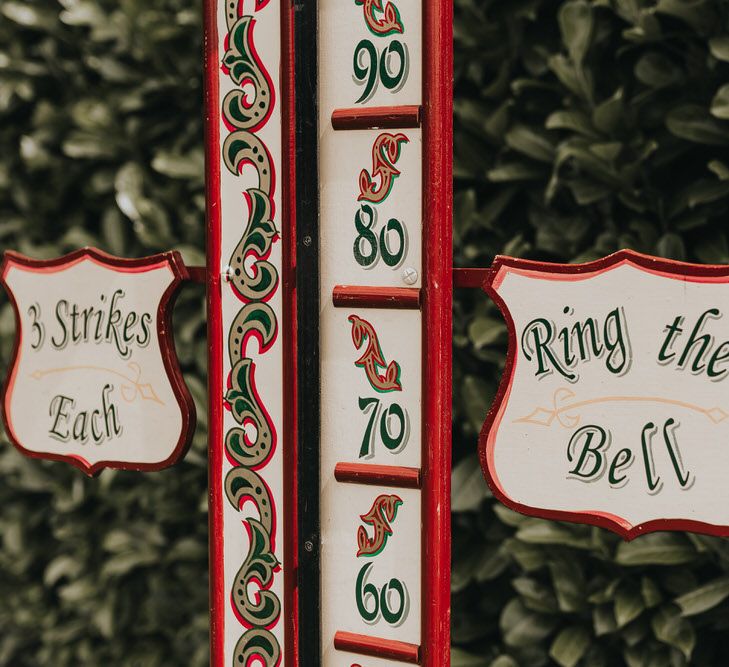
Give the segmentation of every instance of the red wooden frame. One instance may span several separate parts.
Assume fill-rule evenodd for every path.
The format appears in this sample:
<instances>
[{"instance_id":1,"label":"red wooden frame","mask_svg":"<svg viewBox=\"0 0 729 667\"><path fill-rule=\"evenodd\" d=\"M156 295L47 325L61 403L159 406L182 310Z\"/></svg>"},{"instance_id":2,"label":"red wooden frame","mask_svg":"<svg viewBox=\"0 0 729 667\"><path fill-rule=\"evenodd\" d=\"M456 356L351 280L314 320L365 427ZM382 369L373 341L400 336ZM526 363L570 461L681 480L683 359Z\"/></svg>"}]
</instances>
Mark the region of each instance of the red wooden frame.
<instances>
[{"instance_id":1,"label":"red wooden frame","mask_svg":"<svg viewBox=\"0 0 729 667\"><path fill-rule=\"evenodd\" d=\"M422 396L423 414L423 489L422 516L424 528L422 545L423 581L422 664L426 667L447 667L450 663L451 535L450 531L452 374L452 224L453 125L453 3L446 0L424 0L423 31L424 62L423 79L423 352Z\"/></svg>"},{"instance_id":2,"label":"red wooden frame","mask_svg":"<svg viewBox=\"0 0 729 667\"><path fill-rule=\"evenodd\" d=\"M599 273L622 263L628 263L661 275L691 282L729 282L729 265L699 265L652 257L630 250L622 250L596 261L580 264L564 264L548 263L501 256L496 256L491 269L487 271L483 288L500 309L508 327L508 347L506 364L498 390L479 437L479 455L484 474L496 498L505 505L523 514L551 520L568 521L606 528L618 534L626 540L631 540L642 534L658 531L689 531L724 537L729 536L729 526L719 526L698 521L682 519L664 519L654 520L628 528L604 513L576 512L543 509L524 505L512 500L502 492L492 475L487 462L489 452L488 439L512 382L518 345L515 325L507 306L494 287L494 282L502 267L554 275L555 280L566 279L570 276L581 276L592 273Z\"/></svg>"},{"instance_id":3,"label":"red wooden frame","mask_svg":"<svg viewBox=\"0 0 729 667\"><path fill-rule=\"evenodd\" d=\"M370 636L347 632L336 632L334 639L334 647L340 651L348 651L377 658L397 660L397 661L412 664L420 664L421 658L421 646L398 641L378 638Z\"/></svg>"},{"instance_id":4,"label":"red wooden frame","mask_svg":"<svg viewBox=\"0 0 729 667\"><path fill-rule=\"evenodd\" d=\"M338 285L334 287L332 298L334 307L371 308L394 309L419 309L421 305L421 290L417 288L366 287Z\"/></svg>"},{"instance_id":5,"label":"red wooden frame","mask_svg":"<svg viewBox=\"0 0 729 667\"><path fill-rule=\"evenodd\" d=\"M450 440L452 136L452 6L441 0L424 0L424 44L428 44L428 56L424 59L423 106L336 111L331 121L336 129L354 129L422 126L424 134L423 173L424 247L423 289L402 289L399 307L423 307L423 450L422 489L424 574L423 589L423 665L442 667L449 663L450 589ZM205 0L205 77L208 247L207 252L208 296L210 453L211 667L223 667L224 614L228 600L224 588L222 502L222 403L218 392L223 383L221 240L219 87L218 78L220 62L217 16L218 0ZM284 351L284 429L291 442L296 442L296 305L294 281L296 266L294 87L293 82L293 45L294 7L282 3L282 34L281 103L283 122L283 223L282 230L283 260L282 280ZM299 664L296 624L296 452L288 446L284 454L285 479L284 526L286 547L284 551L285 659L291 665ZM338 304L367 299L379 307L393 299L380 300L377 294L357 294L345 288L333 295Z\"/></svg>"},{"instance_id":6,"label":"red wooden frame","mask_svg":"<svg viewBox=\"0 0 729 667\"><path fill-rule=\"evenodd\" d=\"M211 667L225 667L224 642L225 614L229 599L225 589L223 503L223 406L221 392L223 385L224 343L222 316L222 289L224 278L221 274L222 245L220 143L220 108L219 71L221 59L217 16L220 0L204 0L204 48L206 189L207 291L209 364L208 373L209 446L209 524L211 632L210 643ZM287 665L298 666L296 571L297 566L296 441L296 298L295 294L296 240L295 120L293 20L295 7L290 4L281 2L281 68L279 73L282 128L282 232L282 269L281 273L283 350L283 428L286 444L283 448L284 486L283 509L284 552L283 603L287 613L282 619L285 640L282 654Z\"/></svg>"},{"instance_id":7,"label":"red wooden frame","mask_svg":"<svg viewBox=\"0 0 729 667\"><path fill-rule=\"evenodd\" d=\"M479 288L483 287L484 283L488 276L490 269L468 268L453 268L453 286L456 288Z\"/></svg>"},{"instance_id":8,"label":"red wooden frame","mask_svg":"<svg viewBox=\"0 0 729 667\"><path fill-rule=\"evenodd\" d=\"M143 258L133 259L119 258L96 249L86 247L57 258L46 260L32 259L12 251L6 251L0 264L0 283L6 290L15 315L16 335L11 357L10 370L0 396L0 409L8 438L21 453L32 458L66 462L78 468L91 477L105 468L140 471L157 471L172 465L183 457L191 443L196 421L195 405L184 381L178 363L172 331L172 312L175 299L185 281L191 279L179 252L162 253ZM23 334L19 309L14 294L5 281L6 274L10 266L20 266L41 273L52 273L78 263L88 258L100 265L126 273L138 273L160 266L168 266L174 275L173 281L163 294L157 310L157 334L165 370L182 415L181 433L173 453L164 461L157 463L135 463L115 461L102 461L90 464L80 457L32 451L25 448L16 438L6 404L14 384Z\"/></svg>"},{"instance_id":9,"label":"red wooden frame","mask_svg":"<svg viewBox=\"0 0 729 667\"><path fill-rule=\"evenodd\" d=\"M422 120L422 108L417 105L403 105L405 106L358 108L337 109L333 111L331 119L333 130L391 129L407 129L420 127Z\"/></svg>"},{"instance_id":10,"label":"red wooden frame","mask_svg":"<svg viewBox=\"0 0 729 667\"><path fill-rule=\"evenodd\" d=\"M207 305L208 335L208 386L209 546L210 594L210 667L224 667L224 624L226 597L224 589L223 498L222 478L223 452L218 443L223 443L223 406L218 392L223 385L223 328L222 324L221 251L220 152L218 54L217 0L204 0L204 80L206 175Z\"/></svg>"},{"instance_id":11,"label":"red wooden frame","mask_svg":"<svg viewBox=\"0 0 729 667\"><path fill-rule=\"evenodd\" d=\"M334 473L336 481L344 483L352 483L402 488L420 489L422 485L422 475L419 468L410 468L399 466L392 466L373 464L347 463L343 462L336 464Z\"/></svg>"}]
</instances>

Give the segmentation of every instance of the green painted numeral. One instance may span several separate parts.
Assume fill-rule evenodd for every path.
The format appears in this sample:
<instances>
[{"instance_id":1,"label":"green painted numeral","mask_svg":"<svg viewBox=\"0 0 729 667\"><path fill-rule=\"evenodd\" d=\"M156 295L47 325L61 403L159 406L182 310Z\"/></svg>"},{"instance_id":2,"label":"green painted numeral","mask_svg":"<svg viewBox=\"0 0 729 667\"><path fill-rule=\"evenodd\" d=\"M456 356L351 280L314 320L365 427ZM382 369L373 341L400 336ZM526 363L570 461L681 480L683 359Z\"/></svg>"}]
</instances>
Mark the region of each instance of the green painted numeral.
<instances>
[{"instance_id":1,"label":"green painted numeral","mask_svg":"<svg viewBox=\"0 0 729 667\"><path fill-rule=\"evenodd\" d=\"M380 439L385 447L391 451L396 451L406 444L409 436L409 421L407 413L399 404L394 403L381 411L380 398L365 398L359 397L359 409L366 414L370 412L368 423L363 438L358 458L370 458L374 455L375 435L375 424L379 416L380 421L379 426ZM398 422L396 426L393 422Z\"/></svg>"},{"instance_id":2,"label":"green painted numeral","mask_svg":"<svg viewBox=\"0 0 729 667\"><path fill-rule=\"evenodd\" d=\"M402 445L408 434L408 420L404 410L399 404L393 402L383 413L380 422L380 436L383 443L388 450L393 451L398 449ZM391 435L390 426L392 421L398 421L399 425L395 436Z\"/></svg>"},{"instance_id":3,"label":"green painted numeral","mask_svg":"<svg viewBox=\"0 0 729 667\"><path fill-rule=\"evenodd\" d=\"M356 103L367 102L376 90L379 79L390 92L397 92L407 80L408 70L408 56L407 47L398 40L393 40L379 53L373 42L368 39L363 39L358 43L354 53L353 62L354 79L360 85L364 85L364 91ZM397 70L392 70L392 61L396 58L399 64Z\"/></svg>"},{"instance_id":4,"label":"green painted numeral","mask_svg":"<svg viewBox=\"0 0 729 667\"><path fill-rule=\"evenodd\" d=\"M404 585L399 579L391 578L380 590L367 580L374 564L370 562L362 567L357 577L355 594L358 612L365 622L369 624L375 624L380 616L390 625L398 625L403 619L407 606L407 591ZM390 592L396 593L399 599L398 607L394 611L390 606Z\"/></svg>"},{"instance_id":5,"label":"green painted numeral","mask_svg":"<svg viewBox=\"0 0 729 667\"><path fill-rule=\"evenodd\" d=\"M355 259L359 265L366 269L372 268L377 261L379 252L377 242L377 236L372 230L376 221L376 212L374 208L368 204L363 204L357 212L355 216L355 227L358 234L354 242L353 251Z\"/></svg>"},{"instance_id":6,"label":"green painted numeral","mask_svg":"<svg viewBox=\"0 0 729 667\"><path fill-rule=\"evenodd\" d=\"M392 217L380 232L380 252L383 260L388 267L397 268L404 258L406 249L406 234L403 226L401 222ZM398 236L398 243L397 250L391 253L388 243L388 233L392 231Z\"/></svg>"},{"instance_id":7,"label":"green painted numeral","mask_svg":"<svg viewBox=\"0 0 729 667\"><path fill-rule=\"evenodd\" d=\"M41 348L43 344L45 336L45 326L40 322L41 312L40 305L36 303L30 306L27 313L32 317L32 329L35 335L35 341L31 343L31 347L33 350L37 350Z\"/></svg>"},{"instance_id":8,"label":"green painted numeral","mask_svg":"<svg viewBox=\"0 0 729 667\"><path fill-rule=\"evenodd\" d=\"M359 458L368 458L372 455L374 447L373 427L379 412L380 399L376 398L365 398L359 397L359 409L366 414L369 408L371 413L365 432L359 454Z\"/></svg>"},{"instance_id":9,"label":"green painted numeral","mask_svg":"<svg viewBox=\"0 0 729 667\"><path fill-rule=\"evenodd\" d=\"M404 259L407 251L407 233L402 223L392 217L380 231L379 242L376 234L373 230L377 218L376 209L368 204L362 204L355 216L355 226L357 233L353 246L353 252L356 262L365 269L374 268L380 256L389 268L398 268ZM391 232L396 235L396 244L391 248Z\"/></svg>"}]
</instances>

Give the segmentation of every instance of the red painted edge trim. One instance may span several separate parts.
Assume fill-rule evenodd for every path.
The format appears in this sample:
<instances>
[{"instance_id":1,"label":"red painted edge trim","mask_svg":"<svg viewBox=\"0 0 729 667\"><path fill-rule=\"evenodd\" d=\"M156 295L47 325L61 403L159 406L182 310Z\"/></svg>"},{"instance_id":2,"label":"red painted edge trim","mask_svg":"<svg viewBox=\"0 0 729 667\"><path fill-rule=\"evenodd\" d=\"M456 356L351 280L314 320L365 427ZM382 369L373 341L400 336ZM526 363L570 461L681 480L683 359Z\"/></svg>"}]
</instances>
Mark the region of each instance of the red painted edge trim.
<instances>
[{"instance_id":1,"label":"red painted edge trim","mask_svg":"<svg viewBox=\"0 0 729 667\"><path fill-rule=\"evenodd\" d=\"M421 124L421 107L417 105L405 105L401 106L337 109L333 111L331 119L333 130L341 130L386 129L397 129L418 128Z\"/></svg>"},{"instance_id":2,"label":"red painted edge trim","mask_svg":"<svg viewBox=\"0 0 729 667\"><path fill-rule=\"evenodd\" d=\"M450 667L451 561L450 501L451 496L452 330L452 297L453 138L453 3L448 0L423 0L423 45L427 45L423 60L423 282L423 299L422 448L423 475L422 514L424 525L422 540L422 589L423 611L421 638L424 667Z\"/></svg>"},{"instance_id":3,"label":"red painted edge trim","mask_svg":"<svg viewBox=\"0 0 729 667\"><path fill-rule=\"evenodd\" d=\"M188 266L187 268L189 276L189 281L201 284L205 284L207 279L207 266Z\"/></svg>"},{"instance_id":4,"label":"red painted edge trim","mask_svg":"<svg viewBox=\"0 0 729 667\"><path fill-rule=\"evenodd\" d=\"M368 287L358 286L338 285L333 288L332 300L335 307L351 307L397 309L419 309L421 304L421 290L416 288Z\"/></svg>"},{"instance_id":5,"label":"red painted edge trim","mask_svg":"<svg viewBox=\"0 0 729 667\"><path fill-rule=\"evenodd\" d=\"M196 423L195 404L184 381L176 355L172 324L172 313L175 300L184 282L189 280L189 275L180 254L175 251L134 259L116 257L94 248L86 247L56 258L45 260L32 259L14 251L5 251L0 266L0 283L7 293L15 315L16 331L8 374L0 396L0 409L7 436L18 451L31 458L69 463L91 477L98 474L105 468L136 471L159 471L172 465L182 458L190 446ZM122 461L100 461L90 465L84 460L73 456L33 451L28 450L16 439L6 405L15 378L22 333L20 312L14 295L5 278L9 266L24 267L42 272L73 264L89 257L101 265L112 269L117 268L121 270L139 269L167 263L173 275L173 280L162 295L157 311L157 334L164 368L182 415L181 431L176 445L170 456L163 461L154 463L138 463Z\"/></svg>"},{"instance_id":6,"label":"red painted edge trim","mask_svg":"<svg viewBox=\"0 0 729 667\"><path fill-rule=\"evenodd\" d=\"M334 638L334 646L336 650L350 652L377 658L389 659L411 664L420 664L421 647L417 645L399 641L378 638L354 633L337 631Z\"/></svg>"},{"instance_id":7,"label":"red painted edge trim","mask_svg":"<svg viewBox=\"0 0 729 667\"><path fill-rule=\"evenodd\" d=\"M221 279L220 275L222 242L220 188L219 65L217 15L217 0L204 0L204 77L206 180L207 296L208 334L208 397L209 433L208 438L209 504L210 636L210 667L224 667L224 639L226 595L224 589L224 544L222 471L223 467L223 408L219 393L223 383L223 336Z\"/></svg>"},{"instance_id":8,"label":"red painted edge trim","mask_svg":"<svg viewBox=\"0 0 729 667\"><path fill-rule=\"evenodd\" d=\"M630 250L622 250L595 261L579 264L564 264L548 263L502 256L496 257L488 274L484 289L499 308L506 322L508 330L508 347L506 364L496 396L479 435L479 456L486 479L496 498L507 507L526 515L547 519L593 525L611 530L627 541L644 534L659 531L687 531L729 538L729 526L723 526L685 519L657 519L627 528L608 517L587 512L574 512L536 508L518 503L502 493L492 476L487 464L488 436L511 382L514 368L517 345L516 328L508 307L492 285L503 267L557 274L567 274L578 275L606 269L622 262L627 262L652 271L667 272L686 277L729 277L729 265L703 265L687 263L653 257Z\"/></svg>"},{"instance_id":9,"label":"red painted edge trim","mask_svg":"<svg viewBox=\"0 0 729 667\"><path fill-rule=\"evenodd\" d=\"M283 476L284 516L283 520L284 542L284 584L283 591L284 619L284 664L288 667L296 667L299 663L298 638L298 600L297 581L298 559L298 484L297 475L298 471L297 368L296 234L296 138L294 62L294 3L281 1L281 97L282 139L282 249L282 313L283 355Z\"/></svg>"},{"instance_id":10,"label":"red painted edge trim","mask_svg":"<svg viewBox=\"0 0 729 667\"><path fill-rule=\"evenodd\" d=\"M453 284L455 288L482 288L489 274L490 269L472 268L453 268Z\"/></svg>"},{"instance_id":11,"label":"red painted edge trim","mask_svg":"<svg viewBox=\"0 0 729 667\"><path fill-rule=\"evenodd\" d=\"M337 481L343 483L351 483L415 489L421 488L422 478L420 470L416 468L370 464L348 463L338 463L335 467L334 475Z\"/></svg>"}]
</instances>

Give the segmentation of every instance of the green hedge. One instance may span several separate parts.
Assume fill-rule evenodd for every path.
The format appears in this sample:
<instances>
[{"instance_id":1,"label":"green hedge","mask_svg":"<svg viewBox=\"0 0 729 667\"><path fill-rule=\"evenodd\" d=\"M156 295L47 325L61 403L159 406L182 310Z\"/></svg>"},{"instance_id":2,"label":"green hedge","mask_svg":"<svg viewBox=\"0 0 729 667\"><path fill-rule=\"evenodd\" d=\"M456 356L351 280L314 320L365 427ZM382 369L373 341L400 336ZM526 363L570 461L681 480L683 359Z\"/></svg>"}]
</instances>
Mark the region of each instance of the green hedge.
<instances>
[{"instance_id":1,"label":"green hedge","mask_svg":"<svg viewBox=\"0 0 729 667\"><path fill-rule=\"evenodd\" d=\"M729 190L729 5L721 0L616 0L561 2L542 0L456 0L456 264L486 267L497 252L556 261L588 260L623 247L700 262L729 262L726 220ZM129 257L177 247L191 264L201 262L204 243L200 4L171 0L3 0L0 4L0 248L14 248L42 258L89 243ZM479 292L459 292L455 310L454 535L454 666L625 665L632 667L728 664L729 646L722 638L729 627L729 548L723 540L660 533L626 544L603 530L526 519L493 503L474 458L477 434L494 393L504 359L506 330L496 309ZM121 665L135 667L207 665L207 528L205 438L205 340L202 290L185 289L176 312L178 349L201 421L191 453L180 467L155 475L107 472L90 481L68 466L27 461L3 442L0 453L0 665L19 667ZM7 363L15 323L5 300L0 302L0 362Z\"/></svg>"},{"instance_id":2,"label":"green hedge","mask_svg":"<svg viewBox=\"0 0 729 667\"><path fill-rule=\"evenodd\" d=\"M13 248L37 257L53 256L89 243L119 255L138 256L175 247L194 265L204 261L204 217L201 67L201 12L199 4L173 0L45 0L41 2L0 0L0 249ZM205 426L206 351L203 289L186 287L175 313L177 346L189 386L196 400L200 423L193 447L182 466L159 474L105 472L91 481L69 466L26 460L4 442L0 448L0 665L15 667L143 666L208 665L207 532ZM4 366L8 361L15 322L4 295L0 312L0 354Z\"/></svg>"},{"instance_id":3,"label":"green hedge","mask_svg":"<svg viewBox=\"0 0 729 667\"><path fill-rule=\"evenodd\" d=\"M559 2L543 0L456 0L456 215L456 263L462 266L487 266L498 253L555 261L586 261L625 247L667 257L704 262L729 262L727 214L729 206L729 4L720 0L612 0ZM626 544L604 530L525 518L495 503L482 483L474 453L477 435L504 365L506 328L496 308L478 293L460 293L455 310L455 366L454 483L454 643L458 648L454 665L509 667L628 665L632 667L729 664L729 544L724 540L678 534L654 534Z\"/></svg>"}]
</instances>

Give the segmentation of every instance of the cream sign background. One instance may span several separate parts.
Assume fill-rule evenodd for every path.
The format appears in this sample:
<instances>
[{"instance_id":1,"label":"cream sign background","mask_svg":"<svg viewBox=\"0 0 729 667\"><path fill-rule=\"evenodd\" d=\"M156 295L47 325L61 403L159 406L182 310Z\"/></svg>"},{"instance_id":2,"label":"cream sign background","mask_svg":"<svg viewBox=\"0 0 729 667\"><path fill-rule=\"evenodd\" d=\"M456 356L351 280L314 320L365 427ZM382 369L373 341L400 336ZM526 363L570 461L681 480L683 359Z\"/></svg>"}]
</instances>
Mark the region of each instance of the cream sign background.
<instances>
[{"instance_id":1,"label":"cream sign background","mask_svg":"<svg viewBox=\"0 0 729 667\"><path fill-rule=\"evenodd\" d=\"M729 534L729 487L726 483L729 452L729 267L709 267L667 262L625 251L591 264L572 266L543 264L497 257L486 287L502 309L510 329L509 358L500 393L482 433L481 458L491 486L504 503L526 513L604 525L628 538L655 529L683 529L722 534Z\"/></svg>"},{"instance_id":2,"label":"cream sign background","mask_svg":"<svg viewBox=\"0 0 729 667\"><path fill-rule=\"evenodd\" d=\"M2 281L14 300L19 321L16 354L3 402L7 431L15 443L27 453L45 458L66 459L90 474L104 467L155 469L171 464L185 451L193 407L180 376L166 321L168 300L183 278L184 268L177 254L171 253L141 260L119 260L90 249L52 262L36 262L8 252L3 266Z\"/></svg>"}]
</instances>

